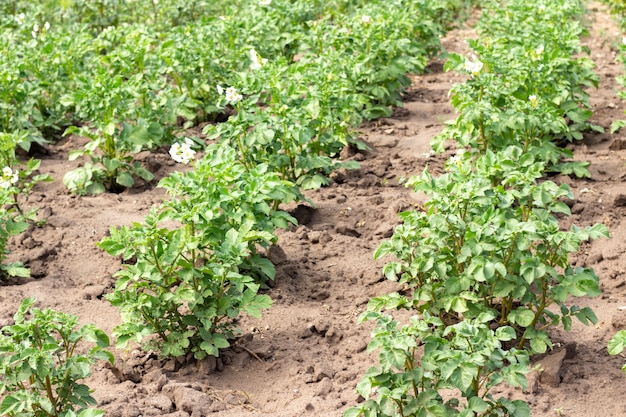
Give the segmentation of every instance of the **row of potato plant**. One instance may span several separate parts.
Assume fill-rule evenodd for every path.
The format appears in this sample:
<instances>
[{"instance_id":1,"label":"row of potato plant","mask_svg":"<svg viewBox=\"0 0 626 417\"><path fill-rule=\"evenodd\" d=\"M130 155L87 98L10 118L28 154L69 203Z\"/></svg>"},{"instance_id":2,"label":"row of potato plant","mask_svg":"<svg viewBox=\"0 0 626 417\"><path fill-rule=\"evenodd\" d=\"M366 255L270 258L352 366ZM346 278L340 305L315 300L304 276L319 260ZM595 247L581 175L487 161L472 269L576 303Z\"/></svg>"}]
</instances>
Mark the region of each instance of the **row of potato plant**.
<instances>
[{"instance_id":1,"label":"row of potato plant","mask_svg":"<svg viewBox=\"0 0 626 417\"><path fill-rule=\"evenodd\" d=\"M479 40L470 41L471 57L451 56L445 67L465 72L469 79L451 89L452 102L460 116L432 143L435 150L443 150L445 140L454 139L461 147L445 164L445 174L434 178L427 170L407 180L407 186L429 197L424 209L401 213L402 224L397 227L391 239L380 244L374 257L392 256L396 258L382 269L387 278L403 284L404 290L371 299L360 320L376 321L368 351L378 351L380 364L369 369L356 389L366 401L348 410L344 416L530 416L530 407L525 401L493 396L489 391L504 382L524 389L531 356L551 350L550 328L561 325L568 331L574 318L586 325L598 321L591 308L572 305L570 298L600 295L599 279L593 269L572 266L568 259L586 240L609 236L604 224L561 231L558 219L571 213L565 201L574 198L568 186L543 179L546 173L553 170L575 175L588 175L585 164L562 161L572 154L561 147L568 141L582 138L582 130L594 127L588 123L591 112L585 88L598 82L589 59L574 57L581 49L579 37L586 33L579 21L584 9L580 1L562 0L554 2L512 0L486 3L478 26ZM388 310L408 311L394 314Z\"/></svg>"},{"instance_id":2,"label":"row of potato plant","mask_svg":"<svg viewBox=\"0 0 626 417\"><path fill-rule=\"evenodd\" d=\"M7 142L29 150L32 143L57 139L60 134L80 134L91 139L84 148L71 151L70 159L85 157L89 160L63 178L70 191L80 194L117 191L133 186L137 178L151 182L153 175L134 159L137 153L165 146L201 148L205 144L195 136L181 141L191 126L202 121L223 119L236 108L236 117L218 131L207 127L207 133L221 136L221 140L239 148L247 166L266 162L284 178L309 189L327 182L326 175L340 164L330 158L349 142L355 142L353 130L366 114L370 118L396 104L401 90L408 82L405 72L421 71L426 63L425 55L438 50L438 36L466 4L465 0L443 0L435 2L398 2L391 12L376 3L366 5L345 0L306 2L197 2L192 11L173 0L160 2L157 15L143 12L155 8L153 1L48 2L36 3L14 0L1 4L4 13L0 17L3 60L0 64L0 130ZM12 227L3 240L23 229ZM10 272L24 274L24 269L11 268Z\"/></svg>"},{"instance_id":3,"label":"row of potato plant","mask_svg":"<svg viewBox=\"0 0 626 417\"><path fill-rule=\"evenodd\" d=\"M603 0L617 20L622 34L618 48L617 61L622 63L626 70L626 2L619 0ZM608 353L612 355L617 355L623 352L626 347L626 329L621 329L608 341ZM626 75L617 76L617 81L621 88L617 93L620 98L626 99ZM626 120L615 120L611 126L611 133L615 133L626 126ZM626 374L626 363L622 367L622 371Z\"/></svg>"},{"instance_id":4,"label":"row of potato plant","mask_svg":"<svg viewBox=\"0 0 626 417\"><path fill-rule=\"evenodd\" d=\"M277 76L291 78L289 94L278 94L285 87L277 81L271 102L283 113L295 106L307 107L319 125L306 127L339 138L328 145L331 151L346 140L345 126L330 122L328 114L339 113L355 125L357 115L371 117L388 113L390 104L396 104L401 90L409 82L404 73L421 71L426 63L425 55L436 50L443 23L448 25L464 0L443 0L435 2L412 2L398 0L386 9L376 2L366 6L345 0L305 2L286 1L200 2L190 11L173 0L156 5L151 1L103 1L96 6L83 2L69 2L55 7L49 2L36 6L29 2L14 0L3 6L8 13L1 18L3 33L2 94L6 106L0 108L1 129L5 132L22 136L22 147L65 133L78 133L93 139L82 151L73 152L70 157L89 156L93 161L66 176L66 184L73 192L86 193L121 190L132 186L138 177L150 181L153 176L134 160L135 153L172 143L179 134L193 124L222 117L224 105L218 85L235 86L253 108L258 108L252 98L269 93L270 86L259 83L251 69L268 59ZM160 18L151 12L147 21L140 13L153 8L165 16L178 9L179 17L168 19L171 26L159 24ZM320 83L317 91L306 91L308 77L330 76L326 84ZM329 161L301 163L305 170L322 171L330 169ZM334 103L324 102L342 95L347 97ZM301 134L299 140L308 143L307 134ZM317 115L317 105L327 112Z\"/></svg>"},{"instance_id":5,"label":"row of potato plant","mask_svg":"<svg viewBox=\"0 0 626 417\"><path fill-rule=\"evenodd\" d=\"M132 340L167 357L216 355L236 337L235 319L243 312L256 317L271 304L271 298L258 292L275 275L274 266L258 252L276 242L275 229L295 222L294 218L278 209L280 203L306 199L300 190L321 185L325 180L308 175L316 170L328 175L332 157L348 144L348 133L364 118L388 113L409 81L405 73L423 70L428 54L438 51L439 36L465 1L417 2L396 1L392 10L378 2L256 2L220 7L199 1L197 7L224 15L180 22L169 14L178 3L172 1L156 9L156 2L132 2L140 10L153 7L153 21L135 26L139 16L110 16L110 12L133 11L125 1L67 2L60 11L48 2L39 5L18 1L4 3L3 25L9 21L7 53L15 62L2 68L6 81L2 134L26 149L45 138L48 128L55 130L73 124L65 133L77 133L92 139L84 149L71 152L71 159L87 154L93 162L65 176L66 185L76 193L92 193L132 186L134 174L150 181L151 175L133 160L132 154L160 145L200 119L228 110L234 113L217 134L222 140L205 148L205 155L187 174L175 173L159 182L171 197L151 210L142 223L112 229L98 245L124 261L114 292L106 297L121 310L123 323L114 329L118 348ZM28 298L15 316L16 325L2 329L1 395L3 416L97 416L104 412L86 407L94 404L87 387L76 382L89 374L89 366L96 359L112 359L102 348L108 346L106 335L92 327L75 330L77 318L48 310L31 310L32 320L24 320L34 300ZM177 162L190 163L202 141L187 137L172 144L170 154ZM86 355L76 355L74 350L83 338L99 345ZM23 191L14 171L2 173L15 194ZM179 9L180 16L193 16L198 10ZM170 32L158 32L169 24L179 25ZM38 167L34 163L29 172L17 173L27 178Z\"/></svg>"},{"instance_id":6,"label":"row of potato plant","mask_svg":"<svg viewBox=\"0 0 626 417\"><path fill-rule=\"evenodd\" d=\"M119 272L115 291L107 298L121 309L124 323L113 330L119 346L133 340L166 356L178 357L192 353L197 360L209 355L217 356L235 338L234 319L244 312L256 317L271 304L271 298L257 293L275 273L272 264L257 253L257 247L267 247L277 241L273 231L296 221L278 208L281 203L303 200L302 189L321 187L336 163L332 157L350 143L348 135L362 119L364 111L378 105L396 104L395 98L407 84L405 71L422 71L429 51L416 45L437 45L442 26L431 19L444 5L398 1L392 13L382 2L369 2L347 8L345 14L311 15L303 19L304 30L297 55L264 53L262 47L245 49L246 69L229 75L228 82L214 86L219 95L217 106L231 106L233 113L224 123L208 125L205 131L219 142L206 148L206 154L187 175L174 174L160 181L173 198L153 210L143 223L112 230L99 245L113 255L134 260ZM355 59L371 62L367 72L396 70L395 76L384 80L386 91L379 98L353 92L380 84L378 80L362 79L363 68L355 65ZM377 58L382 52L375 45L387 35L395 37L397 43L387 42L391 49L384 60ZM352 42L340 42L339 37L348 35L354 38L354 51L346 48ZM423 16L415 26L409 24L416 15ZM430 22L432 31L423 30L423 22ZM231 16L219 21L224 25L236 17ZM365 43L373 43L369 50L360 49ZM245 30L236 37L252 36ZM404 60L421 64L404 64Z\"/></svg>"}]
</instances>

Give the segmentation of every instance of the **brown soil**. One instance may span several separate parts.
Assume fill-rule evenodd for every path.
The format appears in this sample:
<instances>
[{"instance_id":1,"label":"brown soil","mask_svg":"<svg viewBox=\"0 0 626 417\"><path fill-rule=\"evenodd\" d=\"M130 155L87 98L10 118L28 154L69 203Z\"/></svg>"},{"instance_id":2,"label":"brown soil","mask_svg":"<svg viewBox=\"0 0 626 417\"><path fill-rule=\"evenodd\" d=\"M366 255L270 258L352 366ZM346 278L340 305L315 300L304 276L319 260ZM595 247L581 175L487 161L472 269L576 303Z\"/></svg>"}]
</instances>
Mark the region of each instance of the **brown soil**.
<instances>
[{"instance_id":1,"label":"brown soil","mask_svg":"<svg viewBox=\"0 0 626 417\"><path fill-rule=\"evenodd\" d=\"M381 277L382 261L372 261L374 250L399 222L397 213L424 202L397 182L399 178L419 174L427 164L432 173L441 173L443 162L449 155L429 156L429 142L455 114L447 99L450 87L461 79L454 74L442 72L442 63L434 60L427 75L415 77L403 108L396 109L394 116L361 126L361 138L371 146L371 151L343 155L361 162L359 170L336 173L334 185L309 193L317 208L301 207L294 211L301 224L290 230L279 231L280 249L270 254L277 267L276 286L269 291L275 305L259 320L244 318L238 323L246 336L217 360L206 360L201 363L159 362L154 355L132 348L116 352L116 367L97 366L88 382L100 404L110 417L215 415L338 416L359 400L354 387L377 358L366 351L372 324L355 324L370 297L393 291L397 286ZM591 306L599 318L597 326L575 325L571 332L553 331L557 352L538 360L546 371L531 374L528 392L504 388L501 393L530 401L534 416L626 416L626 381L619 370L626 359L607 355L606 343L618 328L626 328L625 243L626 185L626 131L614 135L590 133L573 148L577 159L591 162L592 179L579 179L562 176L551 179L569 184L576 197L572 216L563 223L584 226L602 222L610 227L612 238L587 244L571 261L577 265L593 267L599 274L604 294L600 298L577 300L580 306ZM51 174L56 181L38 186L30 199L48 219L47 227L33 229L13 242L11 259L27 261L34 278L0 288L0 325L9 324L20 301L29 295L38 298L38 307L50 307L71 313L110 332L120 321L118 311L101 296L112 290L120 262L95 247L110 227L142 220L151 205L161 202L165 192L151 184L122 193L85 197L71 196L61 182L64 174L78 165L68 161L68 152L83 144L75 137L50 147L50 154L41 156L43 171ZM616 95L616 77L624 71L614 62L621 35L602 6L594 5L590 17L591 38L585 39L602 80L599 89L590 92L595 111L594 122L607 129L612 121L623 117L624 104ZM145 163L159 178L182 166L176 166L165 151L143 155ZM465 39L474 35L470 28L451 32L444 43L448 50L465 52Z\"/></svg>"}]
</instances>

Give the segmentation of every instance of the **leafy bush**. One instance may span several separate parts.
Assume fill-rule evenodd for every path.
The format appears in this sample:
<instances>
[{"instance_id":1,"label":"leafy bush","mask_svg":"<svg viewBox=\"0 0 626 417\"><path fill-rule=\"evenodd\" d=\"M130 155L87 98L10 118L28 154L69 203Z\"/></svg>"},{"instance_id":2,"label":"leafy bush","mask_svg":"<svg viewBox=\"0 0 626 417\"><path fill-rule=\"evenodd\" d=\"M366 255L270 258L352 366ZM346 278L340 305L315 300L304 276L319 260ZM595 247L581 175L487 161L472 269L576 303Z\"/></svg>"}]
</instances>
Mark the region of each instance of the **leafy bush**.
<instances>
[{"instance_id":1,"label":"leafy bush","mask_svg":"<svg viewBox=\"0 0 626 417\"><path fill-rule=\"evenodd\" d=\"M257 245L266 247L276 241L273 231L296 221L286 213L276 210L278 203L300 198L296 187L280 178L263 164L248 169L238 158L237 152L229 147L212 145L207 150L207 157L197 162L194 170L186 174L175 173L160 182L171 193L172 199L153 209L142 224L110 229L110 236L102 240L99 246L111 254L132 261L119 271L115 291L106 298L114 305L120 307L124 323L114 328L118 346L123 346L132 339L166 356L179 357L191 352L199 359L209 355L218 356L220 348L228 347L235 334L233 320L244 312L257 318L271 303L269 296L257 293L266 280L274 278L274 268L270 261L259 255Z\"/></svg>"},{"instance_id":2,"label":"leafy bush","mask_svg":"<svg viewBox=\"0 0 626 417\"><path fill-rule=\"evenodd\" d=\"M529 405L522 401L503 398L494 399L489 390L504 381L513 386L526 387L525 374L528 370L529 359L527 351L505 348L503 344L515 338L515 331L510 327L500 327L495 330L490 329L489 324L495 317L487 313L482 313L476 318L461 321L453 325L445 325L442 320L425 313L423 319L413 316L409 323L401 326L389 315L371 312L363 317L369 320L377 320L377 326L373 332L368 351L378 349L380 366L370 368L356 389L365 398L370 398L376 392L377 400L369 399L360 406L352 408L345 413L344 417L371 416L451 416L468 417L477 415L526 417L530 416ZM458 398L443 399L440 392L445 389L454 389L468 400L462 405Z\"/></svg>"},{"instance_id":3,"label":"leafy bush","mask_svg":"<svg viewBox=\"0 0 626 417\"><path fill-rule=\"evenodd\" d=\"M24 166L16 159L15 148L23 139L23 135L0 133L0 164L3 168L0 173L0 282L11 276L28 277L31 272L20 262L14 262L7 265L3 263L9 253L7 246L10 237L19 235L25 231L33 224L46 223L37 217L38 208L34 207L27 209L25 203L33 187L40 182L51 181L50 175L37 173L41 161L31 158Z\"/></svg>"},{"instance_id":4,"label":"leafy bush","mask_svg":"<svg viewBox=\"0 0 626 417\"><path fill-rule=\"evenodd\" d=\"M581 46L579 37L588 34L581 23L573 19L582 14L582 5L577 2L561 2L557 5L513 1L504 9L497 5L488 8L481 19L481 39L468 41L475 54L473 60L452 53L444 68L469 73L470 79L465 83L455 85L451 93L453 106L461 113L454 123L435 139L432 146L438 151L442 151L444 139L453 139L463 146L471 146L483 150L490 149L494 151L516 145L550 163L546 169L579 176L589 176L586 163L561 161L572 156L572 152L562 146L568 142L582 139L582 131L589 129L602 131L601 127L589 123L592 113L586 88L597 87L598 77L593 71L593 60L579 55L587 50Z\"/></svg>"},{"instance_id":5,"label":"leafy bush","mask_svg":"<svg viewBox=\"0 0 626 417\"><path fill-rule=\"evenodd\" d=\"M16 324L3 327L0 331L0 395L4 397L0 405L0 415L15 417L92 417L104 415L104 411L87 408L97 404L88 387L78 381L90 376L90 366L98 360L106 360L113 364L113 355L105 349L109 344L109 340L105 333L92 325L86 325L77 329L78 317L48 309L42 310L30 307L36 302L34 298L27 298L22 303L14 317ZM79 353L83 341L95 343L97 345L84 354Z\"/></svg>"},{"instance_id":6,"label":"leafy bush","mask_svg":"<svg viewBox=\"0 0 626 417\"><path fill-rule=\"evenodd\" d=\"M406 284L414 292L408 297L397 295L371 299L370 306L378 310L383 306L411 308L438 316L447 324L486 313L494 316L499 326L511 326L520 336L518 348L523 349L526 341L530 342L529 352L542 353L551 346L546 328L562 323L569 331L572 315L586 324L597 320L591 309L565 305L570 296L598 296L600 292L597 276L592 269L574 268L568 263L569 254L577 252L582 241L609 236L605 225L596 225L581 230L574 225L570 231L560 231L556 214L570 215L568 207L561 199L573 197L565 184L559 186L549 181L535 182L543 171L530 154L524 154L521 148L510 148L497 154L488 150L486 155L475 158L468 153L448 165L449 172L436 179L426 172L406 183L416 191L424 192L429 198L424 211L411 211L400 214L404 223L397 228L391 240L383 242L375 254L376 259L389 254L397 257L399 261L388 263L384 269L386 277ZM551 311L554 304L559 313Z\"/></svg>"}]
</instances>

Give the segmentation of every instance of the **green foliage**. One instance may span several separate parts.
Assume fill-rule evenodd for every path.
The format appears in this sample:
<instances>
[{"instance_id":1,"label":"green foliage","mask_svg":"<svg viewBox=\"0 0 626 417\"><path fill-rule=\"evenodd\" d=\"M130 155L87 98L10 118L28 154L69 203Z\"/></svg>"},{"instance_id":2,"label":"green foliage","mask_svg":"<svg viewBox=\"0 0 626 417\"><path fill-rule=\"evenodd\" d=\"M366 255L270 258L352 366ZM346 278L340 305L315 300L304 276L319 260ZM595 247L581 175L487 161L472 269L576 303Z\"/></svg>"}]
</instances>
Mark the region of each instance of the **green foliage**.
<instances>
[{"instance_id":1,"label":"green foliage","mask_svg":"<svg viewBox=\"0 0 626 417\"><path fill-rule=\"evenodd\" d=\"M2 4L0 35L5 41L0 50L5 59L0 67L0 95L6 104L0 107L0 128L6 132L25 132L23 147L35 140L56 140L60 132L80 134L92 139L83 151L72 152L72 159L86 154L92 160L66 176L65 183L72 192L82 194L121 190L132 186L136 178L151 179L151 175L133 159L139 143L144 150L173 143L174 139L196 124L226 119L235 106L238 113L218 128L208 125L206 132L239 149L247 164L267 163L283 177L305 188L315 188L329 183L328 175L338 167L354 167L334 161L342 148L348 145L363 147L355 138L354 128L363 120L389 115L410 82L407 74L423 72L428 57L441 52L439 37L470 4L467 0L409 1L404 0L361 2L346 0L324 1L297 1L275 0L266 5L256 1L226 2L163 0L156 5L152 0L116 0L45 2L41 3L13 0ZM224 100L216 86L235 86L246 98L238 104ZM135 129L147 129L150 138L137 139ZM268 61L262 66L252 58L251 49Z\"/></svg>"},{"instance_id":2,"label":"green foliage","mask_svg":"<svg viewBox=\"0 0 626 417\"><path fill-rule=\"evenodd\" d=\"M496 331L489 329L489 323L495 318L487 313L447 326L441 320L426 313L421 319L414 315L408 324L401 325L390 316L376 312L368 312L362 318L377 321L368 350L379 350L379 366L370 368L356 390L365 398L370 398L375 391L378 399L365 402L362 406L350 409L344 416L463 416L504 416L527 417L531 415L528 405L522 401L511 401L504 397L495 399L488 391L504 381L513 386L525 387L529 361L527 351L503 348L505 343L515 338L515 331L510 327L499 327ZM443 389L453 389L468 400L462 405L457 397L444 401L440 394Z\"/></svg>"},{"instance_id":3,"label":"green foliage","mask_svg":"<svg viewBox=\"0 0 626 417\"><path fill-rule=\"evenodd\" d=\"M498 153L490 151L476 158L468 153L446 166L449 172L436 179L426 172L409 180L407 184L429 196L425 212L413 211L400 214L404 223L397 228L391 240L383 242L376 252L375 257L394 255L399 261L387 264L383 270L388 278L407 284L413 290L410 296L395 295L371 299L370 304L377 307L405 307L439 316L447 324L486 313L492 314L499 326L510 326L521 336L518 343L520 349L529 341L529 352L542 353L551 346L546 328L562 323L568 331L573 316L585 323L597 321L591 309L566 305L571 296L598 296L600 291L597 275L592 269L575 268L569 265L569 254L577 252L581 243L589 239L609 236L605 225L596 225L581 229L574 226L568 231L559 230L557 214L569 215L569 209L562 199L573 198L566 184L559 186L549 181L536 182L543 171L543 163L536 162L532 153L524 153L521 148L512 147ZM549 308L554 305L558 313Z\"/></svg>"},{"instance_id":4,"label":"green foliage","mask_svg":"<svg viewBox=\"0 0 626 417\"><path fill-rule=\"evenodd\" d=\"M197 162L194 170L186 174L175 173L160 182L173 198L151 211L143 224L134 223L131 227L111 228L110 235L98 245L112 255L134 260L119 271L115 291L107 297L113 305L120 307L124 323L114 328L118 346L125 346L130 339L158 351L164 356L179 357L191 352L199 359L207 355L218 356L221 348L228 347L236 332L233 321L243 312L257 318L272 303L268 295L257 294L266 280L274 278L274 266L257 252L257 246L266 247L276 241L273 231L296 221L286 213L276 210L277 202L288 202L300 197L294 185L282 180L263 163L249 169L238 159L237 151L228 147L212 145L207 150L207 157Z\"/></svg>"},{"instance_id":5,"label":"green foliage","mask_svg":"<svg viewBox=\"0 0 626 417\"><path fill-rule=\"evenodd\" d=\"M20 262L15 262L8 264L3 263L9 252L7 245L10 236L16 236L24 232L33 224L45 223L45 220L39 220L37 216L38 207L26 209L25 203L33 187L39 182L51 181L50 175L37 173L41 162L35 159L30 159L25 165L16 159L15 148L23 139L23 135L0 133L0 165L2 169L0 173L0 282L10 277L30 277L30 271Z\"/></svg>"},{"instance_id":6,"label":"green foliage","mask_svg":"<svg viewBox=\"0 0 626 417\"><path fill-rule=\"evenodd\" d=\"M98 165L87 164L65 174L63 181L70 191L79 194L97 194L107 190L117 192L133 186L135 181L134 176L139 177L146 181L152 180L155 176L143 167L139 162L134 160L133 155L146 149L153 148L160 144L163 134L163 130L159 124L139 120L135 126L124 122L120 130L113 121L109 123L101 130L95 132L85 127L80 129L70 128L65 133L77 133L92 138L91 142L86 145L84 150L70 151L70 161L87 154L93 163Z\"/></svg>"},{"instance_id":7,"label":"green foliage","mask_svg":"<svg viewBox=\"0 0 626 417\"><path fill-rule=\"evenodd\" d=\"M585 50L578 39L587 33L580 22L571 19L582 14L582 6L576 2L563 1L556 4L531 3L517 1L507 3L507 8L489 7L483 15L479 26L481 38L469 42L476 57L472 60L451 53L445 69L470 73L471 78L465 83L456 85L451 92L452 103L461 115L432 144L440 152L446 139L456 139L460 145L495 151L513 145L521 146L525 151L536 153L542 160L550 163L546 169L581 176L590 176L582 163L575 166L560 161L573 155L571 151L560 147L565 143L582 139L582 132L587 129L603 130L587 122L592 114L587 87L597 87L598 77L593 71L593 63L588 57L580 56ZM473 65L481 67L476 72L469 71ZM537 14L538 6L544 11Z\"/></svg>"},{"instance_id":8,"label":"green foliage","mask_svg":"<svg viewBox=\"0 0 626 417\"><path fill-rule=\"evenodd\" d=\"M565 202L574 198L566 184L558 185L543 178L547 170L588 177L585 163L562 160L572 155L559 147L565 142L582 138L582 130L589 128L590 106L585 88L598 85L589 59L571 57L583 51L578 38L586 33L576 20L582 13L581 3L564 1L555 3L510 1L503 6L500 2L486 2L480 24L481 38L469 42L475 54L471 59L452 54L445 67L465 72L469 80L454 87L450 95L459 116L433 143L433 149L442 151L445 139L455 139L461 148L445 165L445 174L434 178L427 170L407 180L407 186L429 197L424 209L400 213L402 223L374 254L376 259L387 256L393 259L382 268L386 277L403 285L403 291L372 298L360 320L376 320L369 351L379 350L379 366L371 368L357 387L366 402L347 411L344 416L530 416L530 408L525 402L493 397L488 391L500 383L525 387L530 354L543 353L552 347L549 329L561 325L569 331L574 317L586 325L598 321L592 310L570 304L571 297L598 296L601 291L595 271L570 265L569 255L578 251L583 241L609 236L604 224L561 231L558 219L571 213ZM409 310L408 323L402 324L384 310ZM442 389L454 389L451 400L443 400ZM624 347L619 339L610 346L615 351Z\"/></svg>"},{"instance_id":9,"label":"green foliage","mask_svg":"<svg viewBox=\"0 0 626 417\"><path fill-rule=\"evenodd\" d=\"M105 333L92 325L86 325L77 329L78 317L48 309L42 310L30 307L36 302L32 297L24 300L14 317L16 324L3 327L0 331L0 395L3 399L0 405L0 415L15 417L69 417L73 416L88 417L104 415L104 411L87 408L96 404L88 387L78 381L90 376L92 364L99 360L106 360L113 363L113 355L105 349L109 344L109 340ZM97 344L85 354L79 353L83 342L89 342Z\"/></svg>"}]
</instances>

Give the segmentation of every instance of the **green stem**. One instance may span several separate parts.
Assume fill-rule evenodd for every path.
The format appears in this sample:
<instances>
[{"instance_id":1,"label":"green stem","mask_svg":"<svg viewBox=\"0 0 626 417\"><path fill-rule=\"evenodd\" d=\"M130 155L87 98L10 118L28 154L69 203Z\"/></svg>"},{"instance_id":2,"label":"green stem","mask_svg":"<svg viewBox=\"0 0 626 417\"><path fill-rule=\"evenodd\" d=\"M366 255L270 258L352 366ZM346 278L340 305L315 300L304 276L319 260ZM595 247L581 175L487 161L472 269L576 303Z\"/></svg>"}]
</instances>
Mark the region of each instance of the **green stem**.
<instances>
[{"instance_id":1,"label":"green stem","mask_svg":"<svg viewBox=\"0 0 626 417\"><path fill-rule=\"evenodd\" d=\"M52 404L53 406L54 412L53 416L58 416L58 404L53 392L50 377L47 375L45 379L45 385L46 391L48 398Z\"/></svg>"},{"instance_id":2,"label":"green stem","mask_svg":"<svg viewBox=\"0 0 626 417\"><path fill-rule=\"evenodd\" d=\"M282 144L283 148L289 159L291 175L287 176L285 172L283 172L283 179L296 180L297 176L296 175L296 158L288 140L288 136L287 119L286 115L283 115L282 120L283 118L283 131Z\"/></svg>"},{"instance_id":3,"label":"green stem","mask_svg":"<svg viewBox=\"0 0 626 417\"><path fill-rule=\"evenodd\" d=\"M145 308L141 308L141 312L142 316L155 330L159 335L163 341L167 341L167 336L164 330L162 330L156 321L152 319L152 317L146 312Z\"/></svg>"}]
</instances>

